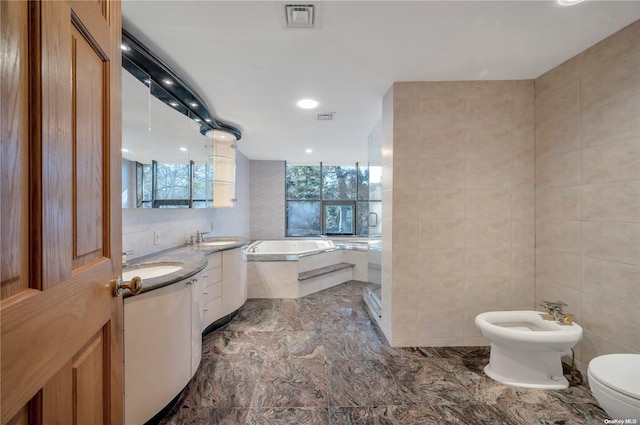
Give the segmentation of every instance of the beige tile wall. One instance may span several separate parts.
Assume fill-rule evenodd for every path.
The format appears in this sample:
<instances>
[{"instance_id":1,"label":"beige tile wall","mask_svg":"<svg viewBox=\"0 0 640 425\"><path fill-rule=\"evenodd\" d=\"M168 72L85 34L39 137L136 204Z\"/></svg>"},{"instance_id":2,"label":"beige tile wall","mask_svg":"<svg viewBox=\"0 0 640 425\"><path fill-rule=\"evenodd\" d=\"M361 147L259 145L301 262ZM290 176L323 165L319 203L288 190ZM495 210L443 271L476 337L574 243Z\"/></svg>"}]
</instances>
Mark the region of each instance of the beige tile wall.
<instances>
[{"instance_id":1,"label":"beige tile wall","mask_svg":"<svg viewBox=\"0 0 640 425\"><path fill-rule=\"evenodd\" d=\"M473 323L474 317L484 310L532 309L534 298L534 87L532 80L524 81L490 81L395 83L383 100L383 194L393 205L383 201L383 317L391 317L387 335L395 346L475 345L485 343ZM563 108L561 100L549 102L555 108Z\"/></svg>"},{"instance_id":2,"label":"beige tile wall","mask_svg":"<svg viewBox=\"0 0 640 425\"><path fill-rule=\"evenodd\" d=\"M535 80L536 274L536 303L547 298L564 300L584 329L584 336L576 351L583 369L594 356L616 352L640 352L640 21L611 36Z\"/></svg>"},{"instance_id":3,"label":"beige tile wall","mask_svg":"<svg viewBox=\"0 0 640 425\"><path fill-rule=\"evenodd\" d=\"M250 238L255 239L281 239L285 237L285 161L270 161L252 160L250 168L251 172L250 194L251 200L250 227Z\"/></svg>"}]
</instances>

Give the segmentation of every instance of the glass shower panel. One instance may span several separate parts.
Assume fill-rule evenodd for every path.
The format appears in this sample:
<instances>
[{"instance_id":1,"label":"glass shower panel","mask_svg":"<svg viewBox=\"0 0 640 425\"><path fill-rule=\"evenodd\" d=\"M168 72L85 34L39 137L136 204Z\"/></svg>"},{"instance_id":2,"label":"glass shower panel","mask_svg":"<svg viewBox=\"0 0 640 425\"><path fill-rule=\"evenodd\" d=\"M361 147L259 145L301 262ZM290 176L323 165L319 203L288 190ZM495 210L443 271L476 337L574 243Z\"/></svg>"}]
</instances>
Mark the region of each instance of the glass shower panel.
<instances>
[{"instance_id":1,"label":"glass shower panel","mask_svg":"<svg viewBox=\"0 0 640 425\"><path fill-rule=\"evenodd\" d=\"M365 296L369 304L380 318L382 309L381 284L381 258L382 226L382 182L381 178L382 170L382 137L381 122L378 122L370 134L368 142L369 195L368 206L368 280L370 284L365 290Z\"/></svg>"}]
</instances>

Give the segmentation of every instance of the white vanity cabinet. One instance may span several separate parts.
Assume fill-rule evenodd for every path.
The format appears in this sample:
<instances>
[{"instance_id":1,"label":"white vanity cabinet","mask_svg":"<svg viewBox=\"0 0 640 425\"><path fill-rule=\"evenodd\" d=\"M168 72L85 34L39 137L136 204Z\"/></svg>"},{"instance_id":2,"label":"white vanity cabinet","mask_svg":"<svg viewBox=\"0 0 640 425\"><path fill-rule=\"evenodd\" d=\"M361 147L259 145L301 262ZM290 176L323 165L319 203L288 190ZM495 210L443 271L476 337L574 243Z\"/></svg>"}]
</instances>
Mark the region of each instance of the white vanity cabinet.
<instances>
[{"instance_id":1,"label":"white vanity cabinet","mask_svg":"<svg viewBox=\"0 0 640 425\"><path fill-rule=\"evenodd\" d=\"M229 314L240 308L247 301L247 273L246 264L242 257L242 248L236 248L234 249L226 250L222 252L222 288L223 310L223 315Z\"/></svg>"},{"instance_id":2,"label":"white vanity cabinet","mask_svg":"<svg viewBox=\"0 0 640 425\"><path fill-rule=\"evenodd\" d=\"M201 279L200 274L179 282L132 297L124 298L124 357L125 379L125 425L140 425L145 423L168 404L186 385L194 374L200 362L202 341L199 309L200 295L197 289Z\"/></svg>"},{"instance_id":3,"label":"white vanity cabinet","mask_svg":"<svg viewBox=\"0 0 640 425\"><path fill-rule=\"evenodd\" d=\"M203 274L203 281L201 297L202 297L201 318L201 332L205 330L208 326L218 319L223 316L222 297L222 252L216 252L208 256L208 264Z\"/></svg>"},{"instance_id":4,"label":"white vanity cabinet","mask_svg":"<svg viewBox=\"0 0 640 425\"><path fill-rule=\"evenodd\" d=\"M203 280L207 282L203 288L202 297L202 331L217 320L237 310L246 302L247 295L246 265L242 257L242 248L236 248L214 253L209 256L209 263L204 273L207 277Z\"/></svg>"}]
</instances>

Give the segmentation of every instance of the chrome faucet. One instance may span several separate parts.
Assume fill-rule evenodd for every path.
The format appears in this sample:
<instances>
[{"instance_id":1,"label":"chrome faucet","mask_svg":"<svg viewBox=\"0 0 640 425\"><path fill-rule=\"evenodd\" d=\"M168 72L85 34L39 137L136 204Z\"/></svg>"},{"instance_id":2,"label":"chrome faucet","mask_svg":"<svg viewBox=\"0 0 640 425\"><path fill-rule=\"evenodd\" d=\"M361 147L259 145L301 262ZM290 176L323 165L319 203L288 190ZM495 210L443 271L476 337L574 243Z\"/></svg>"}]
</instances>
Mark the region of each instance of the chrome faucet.
<instances>
[{"instance_id":1,"label":"chrome faucet","mask_svg":"<svg viewBox=\"0 0 640 425\"><path fill-rule=\"evenodd\" d=\"M547 301L543 301L542 307L546 309L547 313L553 316L554 320L562 324L573 324L573 314L566 313L562 310L569 305L561 301L553 302Z\"/></svg>"},{"instance_id":2,"label":"chrome faucet","mask_svg":"<svg viewBox=\"0 0 640 425\"><path fill-rule=\"evenodd\" d=\"M129 265L128 256L129 255L133 254L135 252L132 250L130 251L123 251L122 254L122 267L126 267Z\"/></svg>"},{"instance_id":3,"label":"chrome faucet","mask_svg":"<svg viewBox=\"0 0 640 425\"><path fill-rule=\"evenodd\" d=\"M210 233L208 232L203 232L197 231L192 235L190 237L190 243L192 244L204 242L204 235Z\"/></svg>"}]
</instances>

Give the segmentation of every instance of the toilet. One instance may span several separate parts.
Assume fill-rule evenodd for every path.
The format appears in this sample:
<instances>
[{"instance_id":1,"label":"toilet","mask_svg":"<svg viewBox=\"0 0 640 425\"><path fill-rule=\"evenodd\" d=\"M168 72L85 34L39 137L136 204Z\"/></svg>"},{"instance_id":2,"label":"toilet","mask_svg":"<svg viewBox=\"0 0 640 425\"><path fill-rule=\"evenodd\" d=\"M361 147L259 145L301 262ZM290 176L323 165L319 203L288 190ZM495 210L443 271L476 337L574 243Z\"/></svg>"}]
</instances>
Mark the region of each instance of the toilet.
<instances>
[{"instance_id":1,"label":"toilet","mask_svg":"<svg viewBox=\"0 0 640 425\"><path fill-rule=\"evenodd\" d=\"M640 422L640 354L609 354L594 358L588 365L588 377L589 385L594 396L602 408L614 419L634 419Z\"/></svg>"},{"instance_id":2,"label":"toilet","mask_svg":"<svg viewBox=\"0 0 640 425\"><path fill-rule=\"evenodd\" d=\"M491 341L490 362L484 369L487 376L505 384L522 387L542 389L566 389L570 383L563 375L561 357L565 354L571 354L571 349L582 337L582 329L577 323L561 324L545 313L534 311L498 311L482 313L475 317L475 322L484 337Z\"/></svg>"}]
</instances>

